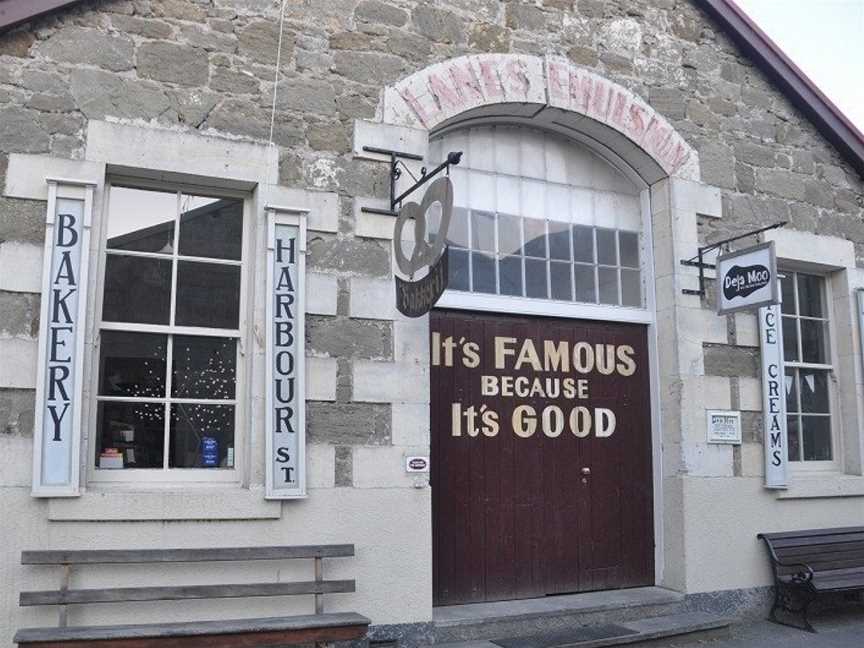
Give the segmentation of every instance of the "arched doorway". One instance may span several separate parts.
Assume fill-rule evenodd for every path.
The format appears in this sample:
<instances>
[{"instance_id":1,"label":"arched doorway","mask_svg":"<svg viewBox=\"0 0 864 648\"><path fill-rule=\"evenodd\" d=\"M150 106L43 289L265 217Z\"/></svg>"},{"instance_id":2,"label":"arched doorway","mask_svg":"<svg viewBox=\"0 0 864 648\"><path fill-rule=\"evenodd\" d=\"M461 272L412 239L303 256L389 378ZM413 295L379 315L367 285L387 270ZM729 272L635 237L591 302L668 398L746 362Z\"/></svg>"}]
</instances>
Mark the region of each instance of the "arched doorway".
<instances>
[{"instance_id":1,"label":"arched doorway","mask_svg":"<svg viewBox=\"0 0 864 648\"><path fill-rule=\"evenodd\" d=\"M463 162L453 172L455 209L449 232L450 290L430 319L434 602L439 605L508 599L654 584L654 556L650 362L648 328L654 317L650 302L650 229L640 201L641 187L604 159L562 135L525 126L493 125L452 130L430 141L430 159L443 158L448 150L463 150Z\"/></svg>"}]
</instances>

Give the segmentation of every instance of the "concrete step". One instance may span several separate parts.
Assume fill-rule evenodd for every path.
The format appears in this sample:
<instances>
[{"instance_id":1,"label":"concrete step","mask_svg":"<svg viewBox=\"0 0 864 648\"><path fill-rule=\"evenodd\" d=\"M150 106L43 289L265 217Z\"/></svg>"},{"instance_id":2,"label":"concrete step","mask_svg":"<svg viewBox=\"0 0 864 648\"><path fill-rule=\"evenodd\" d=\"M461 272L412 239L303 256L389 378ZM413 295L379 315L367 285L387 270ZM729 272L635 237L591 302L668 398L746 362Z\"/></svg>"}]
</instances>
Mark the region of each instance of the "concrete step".
<instances>
[{"instance_id":1,"label":"concrete step","mask_svg":"<svg viewBox=\"0 0 864 648\"><path fill-rule=\"evenodd\" d=\"M465 641L506 637L512 638L579 628L591 624L615 623L671 614L681 611L684 595L659 587L637 588L545 597L533 599L436 607L432 613L437 643Z\"/></svg>"},{"instance_id":2,"label":"concrete step","mask_svg":"<svg viewBox=\"0 0 864 648\"><path fill-rule=\"evenodd\" d=\"M583 626L572 630L572 636L554 631L552 638L547 635L552 631L548 630L541 635L526 636L516 639L498 637L497 639L511 648L598 648L612 646L659 646L665 647L728 636L732 620L702 612L685 612L616 623L625 633L598 639L607 624ZM456 642L436 643L435 648L503 648L498 644L485 639Z\"/></svg>"}]
</instances>

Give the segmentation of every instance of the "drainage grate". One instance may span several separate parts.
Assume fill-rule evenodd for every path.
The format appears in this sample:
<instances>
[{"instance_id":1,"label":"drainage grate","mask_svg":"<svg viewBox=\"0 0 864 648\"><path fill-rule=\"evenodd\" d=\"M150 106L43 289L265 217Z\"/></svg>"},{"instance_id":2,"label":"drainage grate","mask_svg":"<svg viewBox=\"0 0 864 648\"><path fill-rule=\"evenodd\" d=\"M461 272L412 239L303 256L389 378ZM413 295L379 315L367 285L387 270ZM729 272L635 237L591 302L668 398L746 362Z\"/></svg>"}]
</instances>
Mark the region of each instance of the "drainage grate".
<instances>
[{"instance_id":1,"label":"drainage grate","mask_svg":"<svg viewBox=\"0 0 864 648\"><path fill-rule=\"evenodd\" d=\"M609 624L603 625L585 626L581 628L564 632L546 633L520 638L498 639L492 642L502 648L547 648L572 645L577 646L581 643L591 641L639 634L638 631L620 625Z\"/></svg>"}]
</instances>

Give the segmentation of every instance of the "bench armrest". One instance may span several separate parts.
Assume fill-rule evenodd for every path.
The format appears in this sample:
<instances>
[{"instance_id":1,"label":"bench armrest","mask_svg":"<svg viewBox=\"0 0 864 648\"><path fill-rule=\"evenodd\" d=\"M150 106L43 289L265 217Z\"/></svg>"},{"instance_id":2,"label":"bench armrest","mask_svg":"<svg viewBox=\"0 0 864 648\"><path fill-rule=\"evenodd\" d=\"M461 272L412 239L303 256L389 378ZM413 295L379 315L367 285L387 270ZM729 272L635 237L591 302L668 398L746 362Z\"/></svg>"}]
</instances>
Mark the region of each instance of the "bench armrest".
<instances>
[{"instance_id":1,"label":"bench armrest","mask_svg":"<svg viewBox=\"0 0 864 648\"><path fill-rule=\"evenodd\" d=\"M791 576L792 582L796 584L806 584L811 582L814 576L814 571L810 566L805 563L791 562L785 562L775 558L771 561L775 564L775 577L779 580L776 567L803 567L805 571L799 571Z\"/></svg>"}]
</instances>

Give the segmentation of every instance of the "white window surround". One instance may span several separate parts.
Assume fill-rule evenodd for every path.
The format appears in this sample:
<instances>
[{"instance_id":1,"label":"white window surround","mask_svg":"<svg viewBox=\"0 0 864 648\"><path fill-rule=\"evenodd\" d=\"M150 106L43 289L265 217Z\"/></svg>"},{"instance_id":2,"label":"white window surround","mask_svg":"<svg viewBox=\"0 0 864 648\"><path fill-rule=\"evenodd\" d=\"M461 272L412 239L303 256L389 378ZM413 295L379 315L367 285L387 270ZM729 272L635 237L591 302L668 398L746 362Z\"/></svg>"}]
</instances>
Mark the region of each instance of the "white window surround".
<instances>
[{"instance_id":1,"label":"white window surround","mask_svg":"<svg viewBox=\"0 0 864 648\"><path fill-rule=\"evenodd\" d=\"M813 470L799 464L807 462L790 462L791 475L789 489L775 493L778 499L796 499L829 497L864 496L864 380L864 372L858 326L856 290L864 287L864 269L857 267L853 242L840 238L784 229L765 232L765 239L775 241L778 263L781 268L824 276L828 314L831 324L829 345L834 365L832 385L832 416L836 441L833 470Z\"/></svg>"},{"instance_id":2,"label":"white window surround","mask_svg":"<svg viewBox=\"0 0 864 648\"><path fill-rule=\"evenodd\" d=\"M42 155L10 154L4 196L44 201L49 197L46 177L65 178L95 184L94 222L100 226L104 218L102 208L107 179L115 176L134 177L137 184L151 180L157 187L165 181L179 187L204 185L218 192L245 192L247 199L248 222L252 230L244 248L265 250L264 213L269 205L308 213L309 231L334 233L338 231L339 201L336 193L290 189L270 184L278 178L278 150L267 145L209 137L156 128L93 121L89 123L85 160L69 160ZM87 479L76 498L48 499L48 519L56 520L264 519L281 517L281 502L264 500L264 464L251 458L263 449L264 410L251 406L241 427L248 428L246 456L237 457L237 475L241 478L232 484L188 482L178 489L178 481L162 484L140 482L100 484ZM242 283L248 299L244 309L250 317L246 372L263 373L263 352L259 354L256 330L263 328L263 263L250 268ZM95 365L93 318L97 298L95 286L101 231L92 232L85 359L88 365ZM318 289L306 308L310 312L330 313L335 303L336 284L327 277L310 273L306 280ZM93 420L90 412L86 412L80 457L82 477L88 474L91 454L88 441ZM87 407L93 404L91 372L85 376L83 401ZM237 400L249 400L248 394L238 393ZM249 391L251 380L247 380L245 390Z\"/></svg>"}]
</instances>

